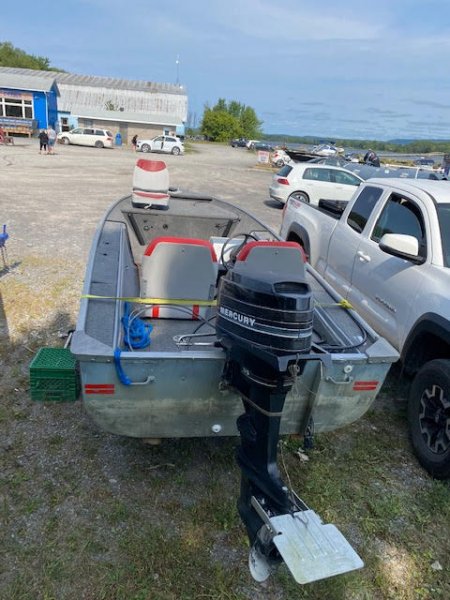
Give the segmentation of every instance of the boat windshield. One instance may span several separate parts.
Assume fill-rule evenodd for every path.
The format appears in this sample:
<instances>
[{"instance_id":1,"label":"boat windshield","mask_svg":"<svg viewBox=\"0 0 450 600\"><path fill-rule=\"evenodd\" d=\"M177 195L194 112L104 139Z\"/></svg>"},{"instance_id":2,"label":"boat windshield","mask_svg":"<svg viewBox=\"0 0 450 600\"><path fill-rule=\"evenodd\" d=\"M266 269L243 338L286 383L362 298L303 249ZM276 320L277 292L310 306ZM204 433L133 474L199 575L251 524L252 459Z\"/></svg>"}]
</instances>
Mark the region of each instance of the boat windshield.
<instances>
[{"instance_id":1,"label":"boat windshield","mask_svg":"<svg viewBox=\"0 0 450 600\"><path fill-rule=\"evenodd\" d=\"M450 204L437 204L437 210L440 227L442 243L443 257L444 264L446 267L450 267Z\"/></svg>"}]
</instances>

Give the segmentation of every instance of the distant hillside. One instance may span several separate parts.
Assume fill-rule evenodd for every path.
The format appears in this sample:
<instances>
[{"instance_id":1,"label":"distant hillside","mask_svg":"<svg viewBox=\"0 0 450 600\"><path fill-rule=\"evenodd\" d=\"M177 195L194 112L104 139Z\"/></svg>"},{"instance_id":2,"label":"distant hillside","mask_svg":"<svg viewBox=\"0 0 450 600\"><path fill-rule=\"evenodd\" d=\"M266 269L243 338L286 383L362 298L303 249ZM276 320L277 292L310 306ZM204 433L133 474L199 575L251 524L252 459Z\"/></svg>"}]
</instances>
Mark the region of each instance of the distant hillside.
<instances>
[{"instance_id":1,"label":"distant hillside","mask_svg":"<svg viewBox=\"0 0 450 600\"><path fill-rule=\"evenodd\" d=\"M365 149L372 148L373 150L380 151L420 154L435 153L445 153L450 152L450 140L428 140L406 139L397 139L386 141L351 139L343 139L308 136L294 136L282 134L264 134L264 140L271 140L288 145L293 144L306 144L310 145L324 143L330 143L347 148L352 148Z\"/></svg>"},{"instance_id":2,"label":"distant hillside","mask_svg":"<svg viewBox=\"0 0 450 600\"><path fill-rule=\"evenodd\" d=\"M390 140L386 143L391 143L401 145L410 144L418 142L424 142L424 140L412 139L393 139L395 140ZM426 140L427 143L447 144L450 143L450 140L434 139L430 139L432 140Z\"/></svg>"}]
</instances>

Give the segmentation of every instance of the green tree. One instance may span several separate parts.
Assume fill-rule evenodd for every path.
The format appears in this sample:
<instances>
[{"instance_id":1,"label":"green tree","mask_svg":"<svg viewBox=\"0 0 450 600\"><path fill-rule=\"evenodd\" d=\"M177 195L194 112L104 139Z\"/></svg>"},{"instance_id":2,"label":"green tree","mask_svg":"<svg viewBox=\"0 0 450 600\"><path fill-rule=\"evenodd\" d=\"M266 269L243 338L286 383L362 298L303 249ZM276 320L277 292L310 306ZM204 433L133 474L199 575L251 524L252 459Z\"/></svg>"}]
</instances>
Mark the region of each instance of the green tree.
<instances>
[{"instance_id":1,"label":"green tree","mask_svg":"<svg viewBox=\"0 0 450 600\"><path fill-rule=\"evenodd\" d=\"M252 107L244 106L239 119L241 127L243 132L243 136L248 139L257 138L261 136L261 129L263 122L258 119L256 113Z\"/></svg>"},{"instance_id":2,"label":"green tree","mask_svg":"<svg viewBox=\"0 0 450 600\"><path fill-rule=\"evenodd\" d=\"M240 119L244 109L245 109L245 106L239 102L234 100L229 102L228 108L228 112L233 116L239 119Z\"/></svg>"},{"instance_id":3,"label":"green tree","mask_svg":"<svg viewBox=\"0 0 450 600\"><path fill-rule=\"evenodd\" d=\"M242 136L242 130L238 120L227 112L223 110L219 111L220 110L211 109L206 106L201 125L201 133L213 141L227 141L233 138Z\"/></svg>"},{"instance_id":4,"label":"green tree","mask_svg":"<svg viewBox=\"0 0 450 600\"><path fill-rule=\"evenodd\" d=\"M22 50L13 46L12 42L0 42L0 66L7 67L11 67L24 68L38 70L46 70L61 71L61 70L50 66L50 62L48 58L29 54Z\"/></svg>"},{"instance_id":5,"label":"green tree","mask_svg":"<svg viewBox=\"0 0 450 600\"><path fill-rule=\"evenodd\" d=\"M227 103L226 99L220 98L212 108L205 106L205 109L201 126L201 132L212 140L219 141L226 141L234 137L246 137L250 139L260 137L262 122L258 119L254 109L234 100ZM219 115L219 118L214 118L211 114Z\"/></svg>"},{"instance_id":6,"label":"green tree","mask_svg":"<svg viewBox=\"0 0 450 600\"><path fill-rule=\"evenodd\" d=\"M221 98L220 98L217 103L212 109L213 111L218 112L228 112L228 109L227 104L225 99Z\"/></svg>"}]
</instances>

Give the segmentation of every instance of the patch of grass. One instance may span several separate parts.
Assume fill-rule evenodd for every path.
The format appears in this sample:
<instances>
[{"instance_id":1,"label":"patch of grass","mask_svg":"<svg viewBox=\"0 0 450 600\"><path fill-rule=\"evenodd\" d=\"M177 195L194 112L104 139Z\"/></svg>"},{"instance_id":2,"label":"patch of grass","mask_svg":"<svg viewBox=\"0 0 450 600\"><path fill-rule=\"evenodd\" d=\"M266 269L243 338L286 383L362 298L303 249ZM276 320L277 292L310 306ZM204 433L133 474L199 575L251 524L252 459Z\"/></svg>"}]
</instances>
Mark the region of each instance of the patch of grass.
<instances>
[{"instance_id":1,"label":"patch of grass","mask_svg":"<svg viewBox=\"0 0 450 600\"><path fill-rule=\"evenodd\" d=\"M92 600L200 600L288 600L299 597L312 600L412 600L450 597L449 577L450 535L449 483L433 481L419 468L411 454L401 405L393 404L382 398L378 407L353 426L331 434L317 435L307 463L301 461L296 453L304 443L299 436L284 437L283 456L293 489L327 522L333 522L351 542L366 564L360 571L299 587L283 567L263 587L250 579L247 567L248 540L236 509L240 474L234 458L238 439L167 440L157 447L148 447L137 441L101 434L81 413L79 406L33 405L25 394L10 387L0 392L0 429L7 449L0 455L4 468L0 488L2 529L0 536L5 564L18 564L0 583L0 597L10 600L75 599ZM433 570L436 560L443 570ZM280 464L283 480L288 479ZM21 348L19 355L29 357Z\"/></svg>"}]
</instances>

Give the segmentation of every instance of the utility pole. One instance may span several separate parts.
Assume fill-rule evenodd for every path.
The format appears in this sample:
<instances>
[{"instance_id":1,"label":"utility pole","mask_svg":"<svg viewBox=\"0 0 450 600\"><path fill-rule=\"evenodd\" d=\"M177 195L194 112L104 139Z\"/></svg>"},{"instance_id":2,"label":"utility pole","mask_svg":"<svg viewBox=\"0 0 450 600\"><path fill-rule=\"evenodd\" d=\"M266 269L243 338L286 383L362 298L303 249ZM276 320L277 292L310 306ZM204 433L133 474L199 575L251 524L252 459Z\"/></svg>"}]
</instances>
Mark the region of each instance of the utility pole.
<instances>
[{"instance_id":1,"label":"utility pole","mask_svg":"<svg viewBox=\"0 0 450 600\"><path fill-rule=\"evenodd\" d=\"M179 86L179 65L180 63L179 56L177 53L176 64L176 85Z\"/></svg>"}]
</instances>

